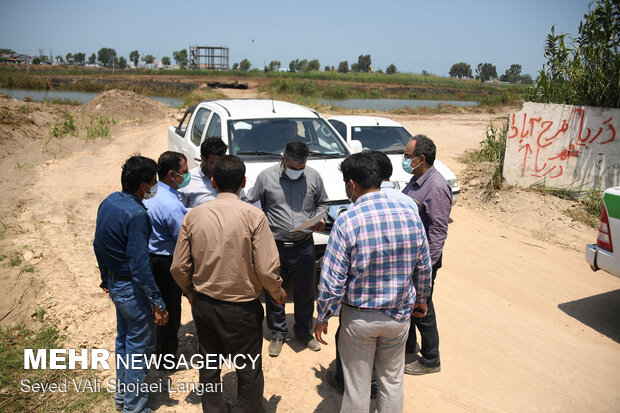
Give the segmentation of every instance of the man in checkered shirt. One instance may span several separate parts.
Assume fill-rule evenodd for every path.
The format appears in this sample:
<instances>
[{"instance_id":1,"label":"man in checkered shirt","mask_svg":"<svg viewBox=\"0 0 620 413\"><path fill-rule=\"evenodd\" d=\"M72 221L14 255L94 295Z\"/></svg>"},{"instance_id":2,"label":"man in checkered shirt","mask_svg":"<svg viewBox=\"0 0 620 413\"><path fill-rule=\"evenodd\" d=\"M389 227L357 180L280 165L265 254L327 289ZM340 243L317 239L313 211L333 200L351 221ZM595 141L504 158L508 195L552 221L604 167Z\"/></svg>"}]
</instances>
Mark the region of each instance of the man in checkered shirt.
<instances>
[{"instance_id":1,"label":"man in checkered shirt","mask_svg":"<svg viewBox=\"0 0 620 413\"><path fill-rule=\"evenodd\" d=\"M337 346L342 360L345 385L341 411L367 411L370 404L370 388L373 365L376 373L379 386L378 411L403 411L405 344L412 315L422 317L427 309L425 301L431 290L431 267L427 239L420 218L406 205L390 199L380 191L381 177L378 161L371 154L362 152L348 157L341 165L347 195L355 205L336 219L323 260L317 305L318 319L314 334L319 342L326 344L322 337L327 331L328 319L342 306L340 313L341 331Z\"/></svg>"}]
</instances>

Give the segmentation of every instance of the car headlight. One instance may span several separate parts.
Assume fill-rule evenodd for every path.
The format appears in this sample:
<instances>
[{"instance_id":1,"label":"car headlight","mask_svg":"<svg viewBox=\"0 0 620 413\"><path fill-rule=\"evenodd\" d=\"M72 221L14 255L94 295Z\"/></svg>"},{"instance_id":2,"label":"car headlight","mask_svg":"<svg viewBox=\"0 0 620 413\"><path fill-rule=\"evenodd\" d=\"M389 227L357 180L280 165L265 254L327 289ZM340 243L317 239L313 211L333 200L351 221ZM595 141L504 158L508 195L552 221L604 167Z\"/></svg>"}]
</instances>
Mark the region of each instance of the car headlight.
<instances>
[{"instance_id":1,"label":"car headlight","mask_svg":"<svg viewBox=\"0 0 620 413\"><path fill-rule=\"evenodd\" d=\"M450 187L450 188L454 189L459 187L457 179L451 179L447 181Z\"/></svg>"}]
</instances>

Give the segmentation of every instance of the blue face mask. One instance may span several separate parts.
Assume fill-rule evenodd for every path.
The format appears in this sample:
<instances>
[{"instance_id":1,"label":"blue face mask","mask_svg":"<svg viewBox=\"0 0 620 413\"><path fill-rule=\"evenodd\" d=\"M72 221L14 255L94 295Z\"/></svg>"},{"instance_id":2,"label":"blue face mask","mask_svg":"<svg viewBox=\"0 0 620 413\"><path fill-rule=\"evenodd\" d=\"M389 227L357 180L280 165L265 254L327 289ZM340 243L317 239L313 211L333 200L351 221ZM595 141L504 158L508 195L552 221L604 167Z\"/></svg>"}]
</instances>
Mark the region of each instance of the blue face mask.
<instances>
[{"instance_id":1,"label":"blue face mask","mask_svg":"<svg viewBox=\"0 0 620 413\"><path fill-rule=\"evenodd\" d=\"M183 175L173 171L176 174L183 177L183 179L182 183L178 185L178 189L180 189L186 187L189 183L191 179L191 175L189 172Z\"/></svg>"},{"instance_id":2,"label":"blue face mask","mask_svg":"<svg viewBox=\"0 0 620 413\"><path fill-rule=\"evenodd\" d=\"M404 171L410 174L413 174L414 169L415 169L421 165L422 164L419 164L415 167L411 167L411 164L412 160L419 158L417 157L412 159L408 158L403 158L401 162L402 167Z\"/></svg>"}]
</instances>

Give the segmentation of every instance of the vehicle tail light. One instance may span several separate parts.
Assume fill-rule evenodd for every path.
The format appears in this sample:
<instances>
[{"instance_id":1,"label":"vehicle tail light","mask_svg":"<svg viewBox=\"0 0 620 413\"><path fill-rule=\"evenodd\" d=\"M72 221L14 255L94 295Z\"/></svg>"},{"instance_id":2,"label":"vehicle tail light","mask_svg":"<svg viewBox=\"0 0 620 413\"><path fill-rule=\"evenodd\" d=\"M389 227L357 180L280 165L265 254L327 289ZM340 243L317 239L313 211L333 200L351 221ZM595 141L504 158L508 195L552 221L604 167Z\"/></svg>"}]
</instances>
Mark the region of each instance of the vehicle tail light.
<instances>
[{"instance_id":1,"label":"vehicle tail light","mask_svg":"<svg viewBox=\"0 0 620 413\"><path fill-rule=\"evenodd\" d=\"M604 206L601 215L599 227L598 232L597 242L597 246L606 250L613 252L613 248L612 243L609 226L609 222L607 212Z\"/></svg>"}]
</instances>

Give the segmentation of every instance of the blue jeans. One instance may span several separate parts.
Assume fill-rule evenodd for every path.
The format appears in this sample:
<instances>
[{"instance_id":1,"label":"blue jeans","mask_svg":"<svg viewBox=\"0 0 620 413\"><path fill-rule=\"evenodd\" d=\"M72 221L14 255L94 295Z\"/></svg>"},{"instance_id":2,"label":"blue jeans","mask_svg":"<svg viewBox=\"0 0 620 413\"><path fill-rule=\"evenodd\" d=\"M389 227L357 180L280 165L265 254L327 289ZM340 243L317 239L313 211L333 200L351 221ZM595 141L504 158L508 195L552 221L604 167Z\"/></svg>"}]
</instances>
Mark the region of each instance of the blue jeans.
<instances>
[{"instance_id":1,"label":"blue jeans","mask_svg":"<svg viewBox=\"0 0 620 413\"><path fill-rule=\"evenodd\" d=\"M311 331L313 322L314 302L314 295L316 282L314 245L313 238L309 236L309 239L295 246L287 247L280 241L276 241L281 265L280 274L283 280L283 286L287 279L291 278L293 286L293 295L295 307L294 312L295 325L293 329L297 337L304 338L311 337ZM272 331L272 339L285 339L288 332L284 305L278 305L265 289L265 296L268 328Z\"/></svg>"},{"instance_id":2,"label":"blue jeans","mask_svg":"<svg viewBox=\"0 0 620 413\"><path fill-rule=\"evenodd\" d=\"M137 354L143 362L135 363L138 367L134 369L125 367L121 362L117 362L116 379L117 390L114 398L116 406L122 406L125 413L146 413L151 411L147 406L148 400L148 392L141 392L139 388L140 383L146 383L147 370L142 358L144 353L148 356L153 353L155 346L155 328L152 304L137 286L133 285L131 281L119 281L109 278L108 285L110 296L116 307L117 325L117 333L115 349L117 358L128 360L127 366L131 366L131 359L126 356ZM129 389L122 388L128 385L137 387Z\"/></svg>"}]
</instances>

